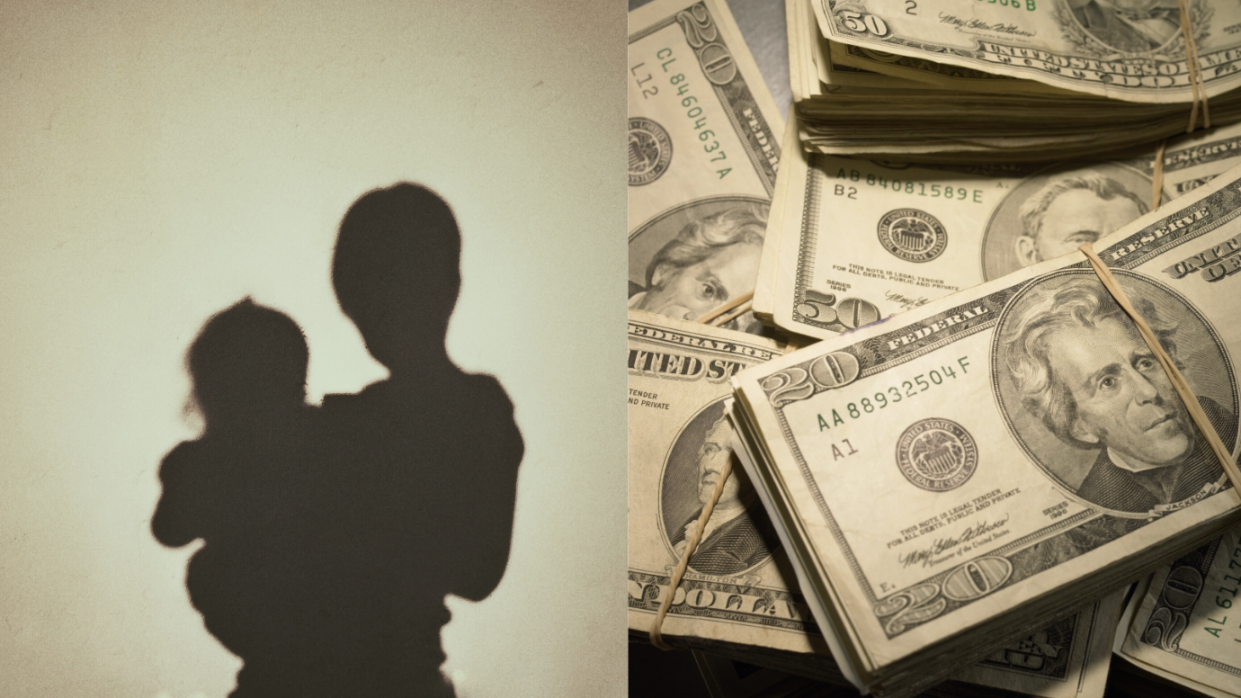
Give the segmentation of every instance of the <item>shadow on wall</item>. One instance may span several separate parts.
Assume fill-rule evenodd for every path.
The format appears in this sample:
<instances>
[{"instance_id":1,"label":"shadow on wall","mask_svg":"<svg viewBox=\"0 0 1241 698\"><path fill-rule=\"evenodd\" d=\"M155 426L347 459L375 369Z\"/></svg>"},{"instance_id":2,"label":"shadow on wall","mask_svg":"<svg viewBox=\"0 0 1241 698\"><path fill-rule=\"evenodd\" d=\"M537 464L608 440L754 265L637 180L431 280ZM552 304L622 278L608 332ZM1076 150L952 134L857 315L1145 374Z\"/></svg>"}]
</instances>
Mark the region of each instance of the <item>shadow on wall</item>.
<instances>
[{"instance_id":1,"label":"shadow on wall","mask_svg":"<svg viewBox=\"0 0 1241 698\"><path fill-rule=\"evenodd\" d=\"M445 657L438 634L450 618L443 599L448 593L480 601L496 588L507 564L522 443L507 394L492 376L464 374L447 356L444 336L459 290L460 235L450 208L435 193L414 184L402 184L368 193L353 204L341 225L331 277L341 306L358 328L370 353L390 370L390 377L355 394L326 396L320 409L304 402L308 352L300 327L286 315L246 299L210 318L187 354L195 401L207 424L200 438L177 445L161 464L162 495L152 521L152 533L164 545L177 548L202 537L205 544L189 562L186 586L209 631L244 661L233 698L280 696L453 696L453 691L438 670Z\"/></svg>"}]
</instances>

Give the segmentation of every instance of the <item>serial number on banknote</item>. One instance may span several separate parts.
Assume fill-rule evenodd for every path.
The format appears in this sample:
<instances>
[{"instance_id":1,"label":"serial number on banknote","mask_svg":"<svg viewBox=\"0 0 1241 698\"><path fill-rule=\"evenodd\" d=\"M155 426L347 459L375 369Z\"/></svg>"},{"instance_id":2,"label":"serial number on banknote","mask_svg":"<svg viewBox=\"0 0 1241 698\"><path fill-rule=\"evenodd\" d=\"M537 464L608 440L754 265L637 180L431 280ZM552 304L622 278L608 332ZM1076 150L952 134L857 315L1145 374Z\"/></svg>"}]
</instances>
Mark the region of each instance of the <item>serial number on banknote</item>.
<instances>
[{"instance_id":1,"label":"serial number on banknote","mask_svg":"<svg viewBox=\"0 0 1241 698\"><path fill-rule=\"evenodd\" d=\"M930 184L894 178L890 179L870 173L864 174L856 169L840 168L835 179L858 183L864 182L867 186L877 187L897 193L911 194L923 197L975 202L979 204L983 203L981 190L934 183ZM848 195L846 190L838 184L835 193L839 195ZM855 189L849 198L857 198Z\"/></svg>"},{"instance_id":2,"label":"serial number on banknote","mask_svg":"<svg viewBox=\"0 0 1241 698\"><path fill-rule=\"evenodd\" d=\"M836 13L837 17L844 26L853 31L861 33L869 33L879 37L887 36L891 32L886 22L880 16L861 13L847 8ZM1037 8L1037 0L976 0L980 3L996 5L1029 12L1034 12ZM904 15L919 16L918 0L904 0ZM958 24L957 18L951 15L947 15L941 12L939 16L941 23ZM977 26L985 24L977 20L970 24L970 28L990 28Z\"/></svg>"},{"instance_id":3,"label":"serial number on banknote","mask_svg":"<svg viewBox=\"0 0 1241 698\"><path fill-rule=\"evenodd\" d=\"M1037 8L1037 0L979 0L977 1L983 4L990 4L1008 7L1019 10L1022 9L1029 12L1034 12Z\"/></svg>"},{"instance_id":4,"label":"serial number on banknote","mask_svg":"<svg viewBox=\"0 0 1241 698\"><path fill-rule=\"evenodd\" d=\"M1215 606L1221 609L1229 609L1233 607L1238 591L1236 587L1231 588L1220 585L1215 600ZM1203 630L1218 639L1228 619L1228 615L1223 615L1218 621L1208 615L1205 620L1209 624L1204 626ZM1241 570L1241 563L1237 559L1241 554L1241 542L1232 551L1228 566L1229 570ZM1232 575L1225 575L1223 578L1225 582L1230 581L1241 587L1241 577ZM1241 638L1233 638L1234 642L1241 643Z\"/></svg>"},{"instance_id":5,"label":"serial number on banknote","mask_svg":"<svg viewBox=\"0 0 1241 698\"><path fill-rule=\"evenodd\" d=\"M703 143L703 151L711 156L708 161L715 162L726 160L726 154L721 148L719 141L715 139L715 131L705 128L708 119L703 115L703 108L698 103L698 97L690 93L689 79L682 73L676 73L669 76L669 83L676 91L676 96L681 98L681 107L685 109L686 117L691 120L698 139ZM671 48L663 48L656 53L657 59L662 60L661 67L665 73L670 72L669 65L676 61ZM731 171L731 167L717 170L718 177L723 180Z\"/></svg>"},{"instance_id":6,"label":"serial number on banknote","mask_svg":"<svg viewBox=\"0 0 1241 698\"><path fill-rule=\"evenodd\" d=\"M876 392L873 401L869 396L858 401L849 403L843 407L844 414L855 420L866 414L872 414L885 408L890 404L898 403L907 398L913 398L934 386L943 384L950 378L954 379L958 376L952 365L947 365L916 376L911 380L902 381L900 385ZM833 408L830 413L830 420L821 413L817 414L819 432L827 430L834 426L845 423L838 408ZM968 373L969 359L964 356L956 360L963 374Z\"/></svg>"}]
</instances>

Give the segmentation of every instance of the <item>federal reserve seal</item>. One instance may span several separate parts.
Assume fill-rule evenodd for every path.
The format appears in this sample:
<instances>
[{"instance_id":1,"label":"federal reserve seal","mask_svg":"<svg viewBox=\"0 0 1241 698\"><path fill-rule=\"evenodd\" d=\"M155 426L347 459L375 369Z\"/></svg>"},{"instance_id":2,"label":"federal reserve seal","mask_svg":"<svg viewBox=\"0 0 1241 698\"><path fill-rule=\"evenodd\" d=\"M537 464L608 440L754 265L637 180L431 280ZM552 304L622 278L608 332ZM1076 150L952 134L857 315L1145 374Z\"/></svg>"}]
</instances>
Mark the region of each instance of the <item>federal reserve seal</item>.
<instances>
[{"instance_id":1,"label":"federal reserve seal","mask_svg":"<svg viewBox=\"0 0 1241 698\"><path fill-rule=\"evenodd\" d=\"M655 121L646 118L639 117L629 119L628 154L629 186L639 186L648 184L658 179L669 167L672 155L672 143L667 131Z\"/></svg>"},{"instance_id":2,"label":"federal reserve seal","mask_svg":"<svg viewBox=\"0 0 1241 698\"><path fill-rule=\"evenodd\" d=\"M901 471L912 484L929 491L942 492L954 489L965 483L972 475L977 467L978 449L973 437L960 425L950 420L935 418L919 420L905 430L898 441L896 451L897 463Z\"/></svg>"},{"instance_id":3,"label":"federal reserve seal","mask_svg":"<svg viewBox=\"0 0 1241 698\"><path fill-rule=\"evenodd\" d=\"M902 208L888 212L879 220L878 231L879 240L885 249L897 257L906 261L918 263L930 261L941 255L946 248L948 240L946 230L936 218L920 210L909 208Z\"/></svg>"}]
</instances>

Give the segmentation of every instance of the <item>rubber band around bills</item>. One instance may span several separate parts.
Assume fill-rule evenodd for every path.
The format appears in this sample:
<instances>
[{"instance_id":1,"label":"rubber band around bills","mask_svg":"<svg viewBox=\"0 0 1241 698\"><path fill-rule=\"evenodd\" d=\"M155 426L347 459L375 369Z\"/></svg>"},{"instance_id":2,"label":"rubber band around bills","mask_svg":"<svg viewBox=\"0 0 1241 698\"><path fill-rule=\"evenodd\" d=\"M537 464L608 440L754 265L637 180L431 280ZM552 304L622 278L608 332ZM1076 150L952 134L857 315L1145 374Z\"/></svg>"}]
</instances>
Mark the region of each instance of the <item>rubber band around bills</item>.
<instances>
[{"instance_id":1,"label":"rubber band around bills","mask_svg":"<svg viewBox=\"0 0 1241 698\"><path fill-rule=\"evenodd\" d=\"M688 540L684 551L670 579L668 588L663 597L654 622L650 631L650 639L653 645L664 650L674 649L662 639L662 623L668 612L680 583L688 567L688 562L700 542L705 527L731 473L733 461L729 460L721 469L709 500L704 507L696 523L694 531ZM740 296L699 318L697 322L719 326L712 321L731 311L735 311L720 320L718 324L722 324L750 309L754 294L752 291Z\"/></svg>"},{"instance_id":2,"label":"rubber band around bills","mask_svg":"<svg viewBox=\"0 0 1241 698\"><path fill-rule=\"evenodd\" d=\"M1197 129L1198 115L1200 107L1203 115L1203 128L1210 128L1209 104L1201 67L1188 4L1189 0L1177 0L1182 34L1185 45L1187 65L1193 98L1189 122L1185 134L1193 133ZM1163 180L1164 161L1167 139L1163 139L1159 145L1153 166L1152 179L1152 209L1157 209L1161 204Z\"/></svg>"},{"instance_id":3,"label":"rubber band around bills","mask_svg":"<svg viewBox=\"0 0 1241 698\"><path fill-rule=\"evenodd\" d=\"M737 307L725 315L720 316L710 323L713 326L720 327L752 309L752 302L746 302Z\"/></svg>"},{"instance_id":4,"label":"rubber band around bills","mask_svg":"<svg viewBox=\"0 0 1241 698\"><path fill-rule=\"evenodd\" d=\"M711 311L697 319L697 322L705 324L711 324L714 319L744 304L751 302L755 292L751 292L741 295Z\"/></svg>"},{"instance_id":5,"label":"rubber band around bills","mask_svg":"<svg viewBox=\"0 0 1241 698\"><path fill-rule=\"evenodd\" d=\"M668 588L665 593L650 631L651 643L662 650L674 649L663 641L661 629L663 620L670 608L675 594L686 571L690 557L697 548L706 525L716 504L721 496L724 485L731 474L733 460L729 459L720 470L709 501L705 505L683 554L671 577Z\"/></svg>"},{"instance_id":6,"label":"rubber band around bills","mask_svg":"<svg viewBox=\"0 0 1241 698\"><path fill-rule=\"evenodd\" d=\"M1117 303L1134 322L1144 340L1166 372L1179 396L1187 408L1192 419L1217 457L1235 489L1241 494L1241 475L1228 450L1207 418L1191 388L1171 358L1159 342L1156 336L1144 319L1135 310L1123 289L1110 271L1094 251L1090 242L1078 247L1087 257L1099 279Z\"/></svg>"},{"instance_id":7,"label":"rubber band around bills","mask_svg":"<svg viewBox=\"0 0 1241 698\"><path fill-rule=\"evenodd\" d=\"M1191 14L1189 10L1189 0L1178 0L1178 7L1183 38L1185 42L1186 57L1193 98L1190 118L1186 133L1191 133L1196 129L1197 119L1200 103L1203 116L1203 128L1210 128L1209 106L1207 99L1205 83L1202 74L1196 42L1193 30Z\"/></svg>"},{"instance_id":8,"label":"rubber band around bills","mask_svg":"<svg viewBox=\"0 0 1241 698\"><path fill-rule=\"evenodd\" d=\"M1165 151L1167 143L1167 139L1163 139L1160 143L1156 152L1152 175L1152 210L1159 208L1161 204L1161 199L1164 175L1163 176Z\"/></svg>"}]
</instances>

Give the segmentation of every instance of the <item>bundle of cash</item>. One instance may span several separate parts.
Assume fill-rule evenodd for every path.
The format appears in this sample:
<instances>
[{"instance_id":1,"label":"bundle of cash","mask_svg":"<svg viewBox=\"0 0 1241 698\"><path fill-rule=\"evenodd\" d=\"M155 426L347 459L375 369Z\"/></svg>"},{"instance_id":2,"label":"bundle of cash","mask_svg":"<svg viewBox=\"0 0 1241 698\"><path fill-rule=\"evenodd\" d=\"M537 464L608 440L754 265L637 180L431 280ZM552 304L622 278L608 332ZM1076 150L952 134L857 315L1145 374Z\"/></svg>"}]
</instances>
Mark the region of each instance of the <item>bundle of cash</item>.
<instances>
[{"instance_id":1,"label":"bundle of cash","mask_svg":"<svg viewBox=\"0 0 1241 698\"><path fill-rule=\"evenodd\" d=\"M1059 160L1146 143L1187 131L1192 114L1195 125L1228 124L1241 119L1241 65L1241 6L1209 0L1187 2L1210 115L1193 106L1194 90L1177 3L1170 0L958 0L930 5L921 0L787 0L791 77L796 108L803 118L802 138L806 149L833 154L879 154L909 162L1003 162Z\"/></svg>"},{"instance_id":2,"label":"bundle of cash","mask_svg":"<svg viewBox=\"0 0 1241 698\"><path fill-rule=\"evenodd\" d=\"M767 362L782 352L775 340L630 309L628 327L629 423L629 627L641 638L647 637L674 568L684 553L689 530L698 519L724 464L732 458L731 429L724 415L723 401L732 393L728 380L742 369ZM791 570L770 522L740 468L730 477L661 628L664 636L673 643L769 664L800 665L799 672L824 680L842 679L799 593L790 590Z\"/></svg>"},{"instance_id":3,"label":"bundle of cash","mask_svg":"<svg viewBox=\"0 0 1241 698\"><path fill-rule=\"evenodd\" d=\"M874 162L806 152L787 145L760 267L760 279L753 306L758 317L789 332L815 338L827 338L1072 251L1085 242L1093 242L1152 209L1153 147L1144 156L1118 161L1073 162L1037 168L907 166L888 162ZM1162 201L1174 200L1241 162L1241 124L1183 137L1169 143L1163 157Z\"/></svg>"},{"instance_id":4,"label":"bundle of cash","mask_svg":"<svg viewBox=\"0 0 1241 698\"><path fill-rule=\"evenodd\" d=\"M1215 537L1241 517L1241 500L1153 353L1079 252L1041 262L742 371L732 379L734 446L789 555L799 587L842 671L856 686L882 696L908 696L985 657L998 644L1032 633L1049 618L1115 589ZM1239 404L1234 357L1241 351L1241 314L1235 301L1241 261L1241 168L1236 168L1095 242L1094 247L1181 372L1211 426L1230 453L1236 453Z\"/></svg>"},{"instance_id":5,"label":"bundle of cash","mask_svg":"<svg viewBox=\"0 0 1241 698\"><path fill-rule=\"evenodd\" d=\"M1145 580L1132 597L1116 639L1116 653L1144 670L1173 683L1207 695L1220 698L1241 695L1241 631L1235 617L1241 612L1241 527L1232 527L1221 536L1183 556Z\"/></svg>"},{"instance_id":6,"label":"bundle of cash","mask_svg":"<svg viewBox=\"0 0 1241 698\"><path fill-rule=\"evenodd\" d=\"M1101 698L1110 684L1110 649L1106 643L1114 635L1115 623L1124 595L1123 590L994 653L975 666L924 693L925 698L1017 698L1021 696L1038 696L1042 698ZM817 682L807 678L695 650L693 655L713 698L856 698L858 692L853 687ZM1078 657L1086 653L1085 662L1079 662Z\"/></svg>"},{"instance_id":7,"label":"bundle of cash","mask_svg":"<svg viewBox=\"0 0 1241 698\"><path fill-rule=\"evenodd\" d=\"M732 429L724 413L724 400L732 393L728 380L742 369L763 363L782 354L776 341L630 309L628 326L629 418L629 627L636 640L646 640L676 563L684 553L689 530L698 519L724 464L732 459ZM679 646L706 650L739 660L839 685L847 685L793 579L788 557L744 472L736 466L709 520L703 540L689 560L689 573L680 583L662 627L663 636ZM1049 698L1102 697L1121 598L1115 595L1049 623L1005 646L953 677L949 687L982 696L993 688Z\"/></svg>"},{"instance_id":8,"label":"bundle of cash","mask_svg":"<svg viewBox=\"0 0 1241 698\"><path fill-rule=\"evenodd\" d=\"M784 123L726 5L720 0L657 0L630 13L628 82L629 96L629 306L672 317L693 320L753 291L781 151L778 139ZM762 328L751 313L742 313L726 322L729 328L757 332Z\"/></svg>"}]
</instances>

